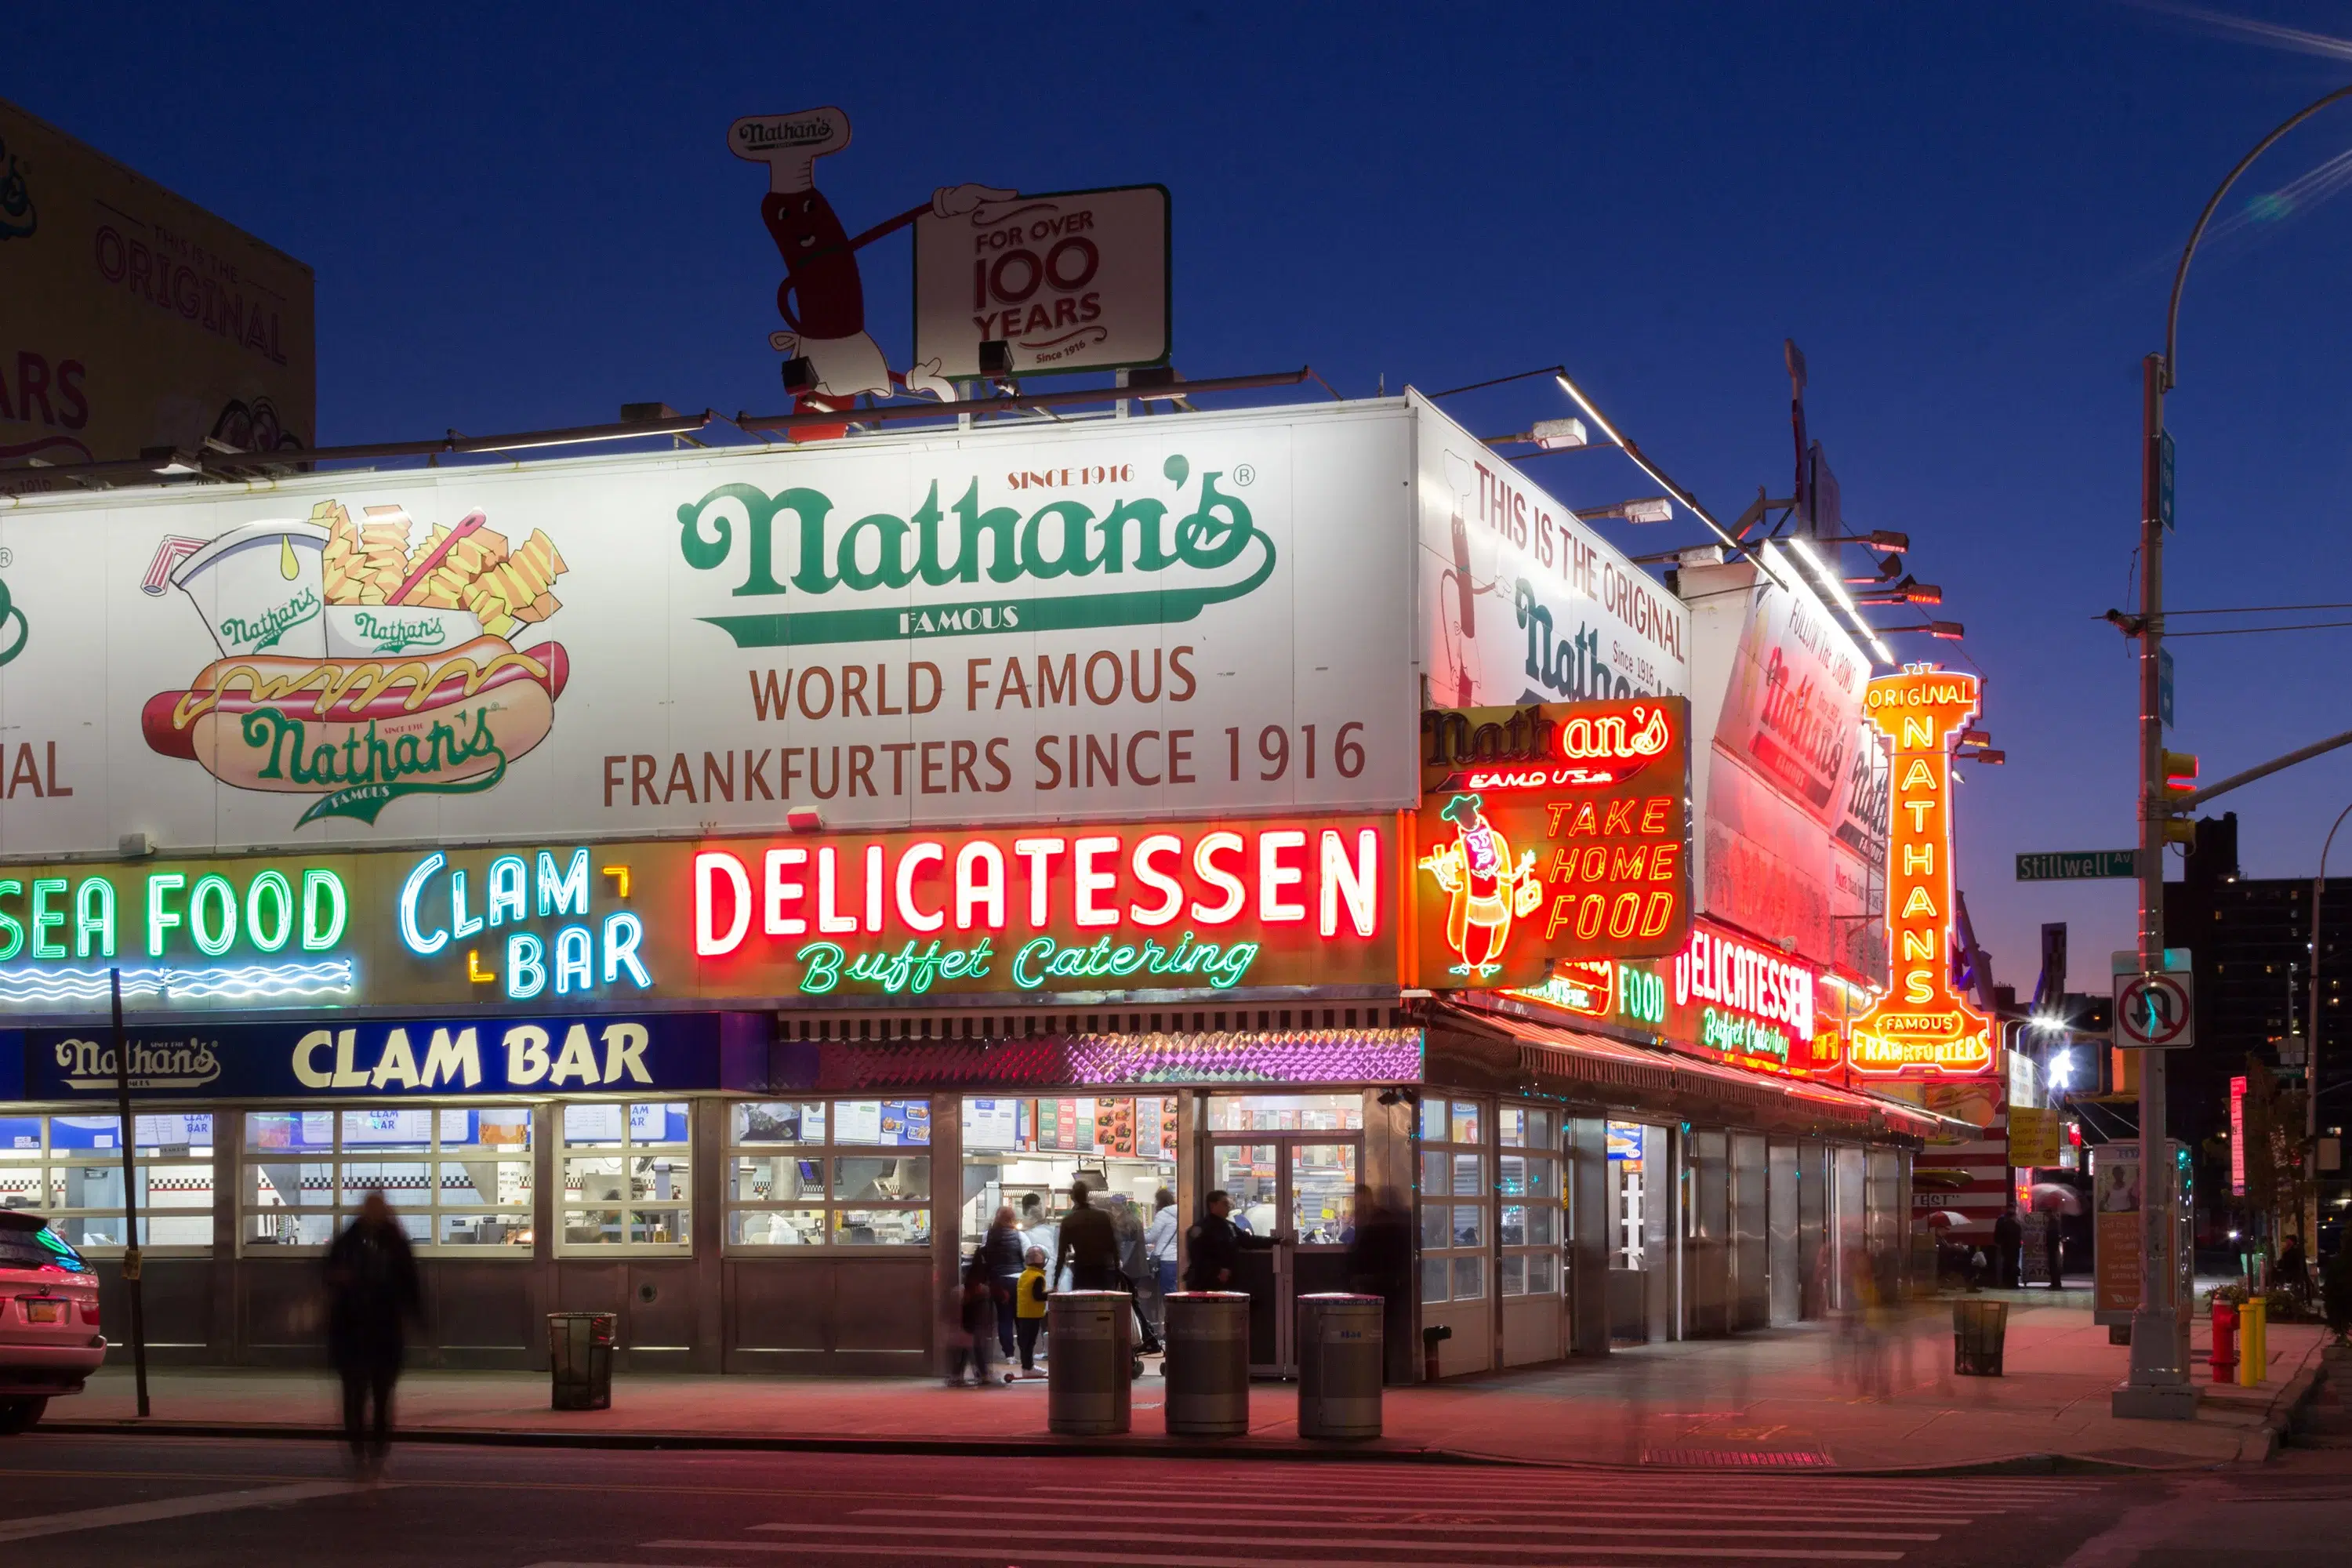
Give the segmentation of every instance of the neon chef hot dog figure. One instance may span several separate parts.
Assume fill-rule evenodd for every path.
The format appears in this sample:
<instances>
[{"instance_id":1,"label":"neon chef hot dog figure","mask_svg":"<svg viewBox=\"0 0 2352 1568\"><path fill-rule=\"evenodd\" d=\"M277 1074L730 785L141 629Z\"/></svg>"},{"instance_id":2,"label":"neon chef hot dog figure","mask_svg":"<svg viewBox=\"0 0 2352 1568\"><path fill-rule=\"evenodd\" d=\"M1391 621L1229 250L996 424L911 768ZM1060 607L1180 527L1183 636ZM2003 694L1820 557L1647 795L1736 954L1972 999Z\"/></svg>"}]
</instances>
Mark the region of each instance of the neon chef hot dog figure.
<instances>
[{"instance_id":1,"label":"neon chef hot dog figure","mask_svg":"<svg viewBox=\"0 0 2352 1568\"><path fill-rule=\"evenodd\" d=\"M787 330L771 334L771 345L788 355L783 379L804 406L844 409L859 394L890 397L897 389L926 392L946 402L954 399L952 385L939 375L937 360L901 375L889 370L881 351L866 331L857 250L908 225L927 211L943 218L970 213L985 201L1009 199L1017 193L975 184L940 188L930 199L852 237L814 182L814 159L846 147L851 136L848 117L838 108L825 107L781 115L746 117L730 126L730 147L738 156L771 167L771 191L761 199L761 215L786 268L775 299Z\"/></svg>"},{"instance_id":2,"label":"neon chef hot dog figure","mask_svg":"<svg viewBox=\"0 0 2352 1568\"><path fill-rule=\"evenodd\" d=\"M1446 924L1446 942L1465 962L1451 972L1485 978L1501 968L1494 961L1506 946L1513 918L1533 914L1542 897L1532 851L1524 852L1514 864L1508 842L1484 815L1478 794L1455 795L1440 816L1455 826L1456 840L1423 858L1420 863L1452 897Z\"/></svg>"}]
</instances>

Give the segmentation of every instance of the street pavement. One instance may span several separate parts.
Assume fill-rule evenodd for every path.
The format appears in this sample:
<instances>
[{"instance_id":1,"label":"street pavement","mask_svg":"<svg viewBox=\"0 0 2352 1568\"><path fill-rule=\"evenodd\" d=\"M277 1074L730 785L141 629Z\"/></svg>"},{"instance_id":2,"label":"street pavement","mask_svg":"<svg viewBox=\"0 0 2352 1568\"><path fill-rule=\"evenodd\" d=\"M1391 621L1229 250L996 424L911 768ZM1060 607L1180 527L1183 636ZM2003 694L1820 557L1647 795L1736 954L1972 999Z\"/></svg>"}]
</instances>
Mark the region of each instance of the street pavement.
<instances>
[{"instance_id":1,"label":"street pavement","mask_svg":"<svg viewBox=\"0 0 2352 1568\"><path fill-rule=\"evenodd\" d=\"M1385 1392L1385 1437L1353 1449L1392 1458L1420 1455L1549 1465L1632 1465L1714 1472L1762 1468L1942 1471L1987 1467L2195 1468L2267 1458L2289 1399L2316 1357L2320 1330L2274 1324L2267 1381L2252 1390L2200 1383L2204 1406L2193 1423L2116 1421L2108 1402L2129 1355L2091 1321L2084 1294L2012 1293L2004 1377L1954 1376L1948 1302L1920 1302L1890 1331L1870 1336L1823 1323L1622 1352L1608 1357ZM949 1391L932 1378L854 1379L649 1375L617 1378L610 1411L553 1412L542 1373L414 1373L401 1384L398 1413L404 1436L454 1441L799 1446L1001 1452L1063 1445L1047 1434L1045 1383ZM333 1429L336 1394L323 1374L221 1370L160 1371L153 1379L153 1422L135 1423L130 1380L117 1368L49 1411L55 1429L323 1436ZM1294 1385L1255 1385L1250 1436L1192 1447L1272 1458L1300 1456ZM1165 1451L1160 1384L1155 1374L1136 1384L1133 1437L1080 1447Z\"/></svg>"},{"instance_id":2,"label":"street pavement","mask_svg":"<svg viewBox=\"0 0 2352 1568\"><path fill-rule=\"evenodd\" d=\"M399 1446L378 1483L352 1480L331 1446L236 1439L155 1438L37 1432L0 1447L0 1538L12 1562L192 1568L336 1564L377 1568L682 1568L965 1563L1024 1568L1142 1563L1176 1568L1321 1568L1365 1563L1469 1568L1570 1564L1901 1564L1907 1568L2059 1568L2096 1546L2091 1568L2165 1563L2162 1501L2170 1487L2210 1485L2190 1521L2200 1530L2291 1509L2352 1523L2352 1502L2253 1500L2238 1479L1979 1477L1932 1482L1802 1474L1685 1475L1426 1463L1287 1465L1060 1454L995 1458ZM2304 1555L2273 1533L2263 1557L2283 1568L2342 1561L2341 1552ZM2352 1498L2342 1455L2334 1470L2296 1476L2300 1490Z\"/></svg>"}]
</instances>

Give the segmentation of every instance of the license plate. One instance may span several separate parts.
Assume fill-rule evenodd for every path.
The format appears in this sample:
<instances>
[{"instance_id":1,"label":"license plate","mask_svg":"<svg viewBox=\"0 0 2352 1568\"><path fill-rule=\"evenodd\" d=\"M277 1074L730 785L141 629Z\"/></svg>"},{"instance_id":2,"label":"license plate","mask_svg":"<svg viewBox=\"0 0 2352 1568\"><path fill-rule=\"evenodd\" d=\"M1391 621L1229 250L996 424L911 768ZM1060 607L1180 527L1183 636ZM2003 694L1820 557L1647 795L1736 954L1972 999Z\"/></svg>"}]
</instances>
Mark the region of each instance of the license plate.
<instances>
[{"instance_id":1,"label":"license plate","mask_svg":"<svg viewBox=\"0 0 2352 1568\"><path fill-rule=\"evenodd\" d=\"M60 1300L26 1300L22 1301L28 1322L35 1324L52 1324L65 1322L67 1302Z\"/></svg>"}]
</instances>

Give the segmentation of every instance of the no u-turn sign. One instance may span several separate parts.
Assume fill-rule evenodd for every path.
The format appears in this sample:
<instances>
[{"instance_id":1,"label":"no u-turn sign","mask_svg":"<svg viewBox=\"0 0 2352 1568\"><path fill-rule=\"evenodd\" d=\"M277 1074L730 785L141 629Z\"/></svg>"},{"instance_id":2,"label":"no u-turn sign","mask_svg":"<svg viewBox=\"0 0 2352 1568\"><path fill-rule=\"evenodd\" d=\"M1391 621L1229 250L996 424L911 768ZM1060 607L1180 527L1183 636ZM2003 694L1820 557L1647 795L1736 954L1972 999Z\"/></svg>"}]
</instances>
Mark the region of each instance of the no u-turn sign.
<instances>
[{"instance_id":1,"label":"no u-turn sign","mask_svg":"<svg viewBox=\"0 0 2352 1568\"><path fill-rule=\"evenodd\" d=\"M2179 1048L2193 1046L2193 984L2191 974L2184 972L2158 974L2116 974L2114 979L2115 1044L2122 1048Z\"/></svg>"}]
</instances>

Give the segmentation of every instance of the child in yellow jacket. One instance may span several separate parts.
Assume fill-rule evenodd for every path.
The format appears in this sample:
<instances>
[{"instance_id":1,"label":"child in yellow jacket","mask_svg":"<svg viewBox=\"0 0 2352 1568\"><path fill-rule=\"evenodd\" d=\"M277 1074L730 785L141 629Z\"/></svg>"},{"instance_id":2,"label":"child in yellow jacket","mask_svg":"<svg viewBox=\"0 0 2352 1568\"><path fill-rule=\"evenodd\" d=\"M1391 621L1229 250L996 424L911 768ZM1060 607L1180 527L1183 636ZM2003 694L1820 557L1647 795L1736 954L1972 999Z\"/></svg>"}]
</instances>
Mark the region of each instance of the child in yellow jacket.
<instances>
[{"instance_id":1,"label":"child in yellow jacket","mask_svg":"<svg viewBox=\"0 0 2352 1568\"><path fill-rule=\"evenodd\" d=\"M1015 1325L1022 1374L1034 1376L1034 1350L1045 1318L1047 1291L1045 1251L1033 1246L1025 1255L1026 1267L1015 1287Z\"/></svg>"}]
</instances>

